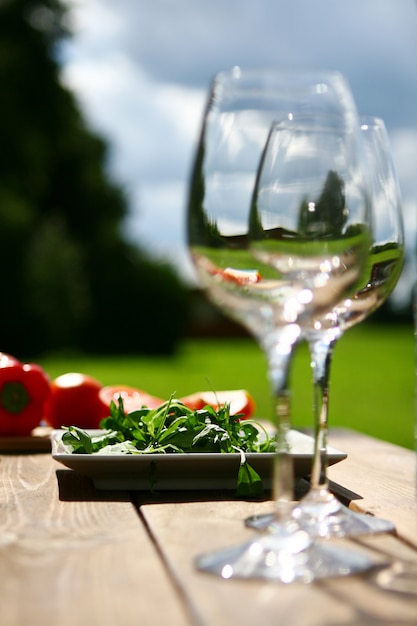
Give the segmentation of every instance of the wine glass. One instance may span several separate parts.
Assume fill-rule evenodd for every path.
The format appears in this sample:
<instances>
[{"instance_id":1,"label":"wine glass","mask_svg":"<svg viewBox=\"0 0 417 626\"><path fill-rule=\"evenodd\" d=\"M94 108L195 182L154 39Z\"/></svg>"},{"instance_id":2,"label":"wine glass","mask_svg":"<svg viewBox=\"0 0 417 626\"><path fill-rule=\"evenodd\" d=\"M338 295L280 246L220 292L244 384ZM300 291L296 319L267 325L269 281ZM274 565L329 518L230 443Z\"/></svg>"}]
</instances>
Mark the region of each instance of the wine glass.
<instances>
[{"instance_id":1,"label":"wine glass","mask_svg":"<svg viewBox=\"0 0 417 626\"><path fill-rule=\"evenodd\" d=\"M325 576L346 574L368 568L371 562L360 553L332 548L313 541L291 516L293 491L293 471L287 438L290 425L286 399L289 367L293 346L301 334L301 327L325 310L330 310L359 278L365 262L369 245L369 207L359 164L357 135L359 123L350 91L343 77L338 72L292 71L245 71L235 68L217 76L212 85L191 179L188 207L188 244L200 283L217 306L249 329L265 352L275 402L274 417L277 435L274 475L277 523L276 532L257 536L246 544L198 558L197 568L226 577L258 577L288 582L296 580L308 581ZM288 139L294 131L295 161L288 163L286 175L293 173L295 179L287 185L289 191L275 219L264 224L260 201L266 189L265 174L275 150L278 134ZM320 215L323 231L309 230L311 209L321 193L324 197ZM332 208L333 193L339 197L342 185L346 187L349 204ZM307 131L297 128L299 118L305 120ZM274 120L287 124L278 133ZM256 173L261 154L263 167ZM295 236L277 236L293 232ZM311 199L305 204L305 194Z\"/></svg>"},{"instance_id":2,"label":"wine glass","mask_svg":"<svg viewBox=\"0 0 417 626\"><path fill-rule=\"evenodd\" d=\"M362 285L357 285L352 297L343 298L332 311L312 320L310 327L303 330L310 348L314 387L315 435L315 450L310 491L300 502L293 512L300 525L312 535L321 537L350 536L392 531L395 527L390 521L352 511L343 505L329 490L327 475L327 444L330 370L334 347L344 331L368 317L388 298L395 286L401 273L404 255L404 234L399 186L391 153L388 136L383 120L375 117L362 117L361 122L361 136L372 204L372 241L368 263L368 270ZM268 515L254 516L245 520L247 525L258 529L264 528L275 521L272 513Z\"/></svg>"}]
</instances>

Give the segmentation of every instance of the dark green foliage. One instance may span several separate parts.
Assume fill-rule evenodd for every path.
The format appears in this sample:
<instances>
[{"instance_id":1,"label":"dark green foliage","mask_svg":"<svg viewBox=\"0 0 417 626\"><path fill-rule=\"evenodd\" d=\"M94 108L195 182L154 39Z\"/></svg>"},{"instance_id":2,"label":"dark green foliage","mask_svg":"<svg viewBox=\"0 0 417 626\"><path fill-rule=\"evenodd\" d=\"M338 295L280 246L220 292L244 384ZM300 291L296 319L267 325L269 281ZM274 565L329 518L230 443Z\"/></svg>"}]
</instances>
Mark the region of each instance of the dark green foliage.
<instances>
[{"instance_id":1,"label":"dark green foliage","mask_svg":"<svg viewBox=\"0 0 417 626\"><path fill-rule=\"evenodd\" d=\"M310 210L310 203L304 201L300 209L300 217L298 227L299 234L304 236L313 238L329 236L333 237L342 235L343 230L347 217L345 202L344 183L335 171L329 171L321 194L318 200L314 204L313 210ZM335 214L338 219L334 219Z\"/></svg>"},{"instance_id":2,"label":"dark green foliage","mask_svg":"<svg viewBox=\"0 0 417 626\"><path fill-rule=\"evenodd\" d=\"M174 349L181 330L186 307L183 287L174 272L167 267L156 265L122 238L120 225L127 212L127 202L122 190L109 180L106 172L107 146L101 138L91 133L84 122L73 95L59 83L59 66L55 58L57 45L66 34L64 8L60 0L4 0L0 4L0 80L2 87L0 102L0 259L1 274L0 350L25 355L64 348L87 349L102 352L169 352Z\"/></svg>"},{"instance_id":3,"label":"dark green foliage","mask_svg":"<svg viewBox=\"0 0 417 626\"><path fill-rule=\"evenodd\" d=\"M206 194L204 176L204 171L205 148L203 143L200 143L196 157L191 178L190 193L188 200L189 206L194 209L188 211L188 234L194 245L217 247L224 247L224 240L214 219L210 219L205 205L206 201Z\"/></svg>"}]
</instances>

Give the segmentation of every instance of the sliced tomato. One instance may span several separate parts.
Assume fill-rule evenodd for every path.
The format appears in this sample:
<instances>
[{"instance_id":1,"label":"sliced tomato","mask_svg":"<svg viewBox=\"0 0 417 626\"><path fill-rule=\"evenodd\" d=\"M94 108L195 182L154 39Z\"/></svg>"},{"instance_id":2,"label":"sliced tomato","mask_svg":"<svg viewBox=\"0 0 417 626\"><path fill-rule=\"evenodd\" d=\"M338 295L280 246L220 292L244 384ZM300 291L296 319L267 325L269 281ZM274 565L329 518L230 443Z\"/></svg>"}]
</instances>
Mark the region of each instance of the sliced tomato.
<instances>
[{"instance_id":1,"label":"sliced tomato","mask_svg":"<svg viewBox=\"0 0 417 626\"><path fill-rule=\"evenodd\" d=\"M240 285L248 285L257 283L262 280L261 276L257 270L242 270L226 267L221 274L224 279L229 281L234 282Z\"/></svg>"},{"instance_id":2,"label":"sliced tomato","mask_svg":"<svg viewBox=\"0 0 417 626\"><path fill-rule=\"evenodd\" d=\"M201 409L207 405L212 406L218 411L226 402L230 404L230 415L244 414L242 419L247 419L253 414L255 407L255 403L248 391L241 389L239 390L228 390L216 392L208 391L197 392L179 399L188 407L193 410Z\"/></svg>"},{"instance_id":3,"label":"sliced tomato","mask_svg":"<svg viewBox=\"0 0 417 626\"><path fill-rule=\"evenodd\" d=\"M101 389L99 393L99 397L102 408L102 416L103 418L109 415L109 411L110 403L112 400L117 404L119 397L122 397L124 408L126 413L142 408L144 406L151 408L158 408L164 401L164 400L136 388L124 385L114 385L112 386L106 386Z\"/></svg>"},{"instance_id":4,"label":"sliced tomato","mask_svg":"<svg viewBox=\"0 0 417 626\"><path fill-rule=\"evenodd\" d=\"M99 398L99 392L102 387L101 383L93 377L80 373L65 373L53 380L50 384L50 394L44 406L44 417L48 424L55 428L72 425L82 428L97 428L103 416L102 411L102 405Z\"/></svg>"}]
</instances>

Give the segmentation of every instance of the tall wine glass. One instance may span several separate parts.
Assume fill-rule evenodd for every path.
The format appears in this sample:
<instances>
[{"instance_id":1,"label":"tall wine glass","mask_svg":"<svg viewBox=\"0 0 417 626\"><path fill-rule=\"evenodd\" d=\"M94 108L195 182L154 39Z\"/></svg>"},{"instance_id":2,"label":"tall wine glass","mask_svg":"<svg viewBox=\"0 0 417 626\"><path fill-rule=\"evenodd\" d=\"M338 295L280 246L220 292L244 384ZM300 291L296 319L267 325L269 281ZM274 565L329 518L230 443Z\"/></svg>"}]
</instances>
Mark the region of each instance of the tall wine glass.
<instances>
[{"instance_id":1,"label":"tall wine glass","mask_svg":"<svg viewBox=\"0 0 417 626\"><path fill-rule=\"evenodd\" d=\"M388 136L383 120L375 117L363 117L361 121L361 136L372 204L372 241L368 263L368 270L362 285L357 285L352 296L341 300L332 311L314 319L312 324L304 333L310 348L313 373L315 422L315 451L310 490L293 512L300 525L314 536L326 537L339 536L350 536L392 531L395 527L390 521L352 511L343 505L329 490L327 475L327 445L329 398L329 381L333 351L338 340L346 330L363 321L385 302L397 283L402 268L404 253L404 236L400 192L390 148ZM245 524L259 529L268 526L274 519L272 514L248 518Z\"/></svg>"},{"instance_id":2,"label":"tall wine glass","mask_svg":"<svg viewBox=\"0 0 417 626\"><path fill-rule=\"evenodd\" d=\"M312 488L299 511L300 518L316 534L326 537L376 533L393 530L393 524L389 521L353 512L338 501L328 488L326 444L328 428L329 380L333 353L336 343L345 331L368 317L384 303L393 290L400 276L404 255L404 236L400 193L385 125L381 118L362 118L361 129L366 162L369 168L373 210L373 239L369 259L369 269L366 282L356 292L353 298L344 299L327 318L315 320L313 329L307 335L311 353L315 396L317 452L311 479Z\"/></svg>"},{"instance_id":3,"label":"tall wine glass","mask_svg":"<svg viewBox=\"0 0 417 626\"><path fill-rule=\"evenodd\" d=\"M350 91L341 75L333 72L244 71L236 69L216 76L211 90L192 174L188 207L188 239L191 255L201 284L215 304L250 330L266 354L271 385L275 400L274 417L277 433L277 450L274 474L274 483L278 522L275 534L264 534L243 545L198 558L196 567L226 577L259 577L289 582L295 580L309 581L322 576L347 574L370 566L368 559L351 551L336 552L332 547L316 543L291 517L293 490L293 472L287 439L290 424L286 403L287 380L292 349L301 332L300 322L305 324L324 310L330 310L358 278L367 255L369 210L358 161L357 138L358 121ZM275 130L269 131L273 120L285 120L292 125L299 116L309 115L309 133L298 134L293 197L284 203L272 224L262 224L258 201L264 190L265 168L256 176L260 156L265 167L275 149ZM320 194L338 195L343 180L350 197L343 216L330 203L321 216L324 232L298 233L300 219L308 231L308 212L312 205L302 203L305 193L316 203ZM275 238L278 233L292 231L295 237ZM254 235L250 246L249 224ZM344 179L331 174L336 169ZM283 259L282 267L277 261L279 254ZM356 230L350 237L349 228Z\"/></svg>"}]
</instances>

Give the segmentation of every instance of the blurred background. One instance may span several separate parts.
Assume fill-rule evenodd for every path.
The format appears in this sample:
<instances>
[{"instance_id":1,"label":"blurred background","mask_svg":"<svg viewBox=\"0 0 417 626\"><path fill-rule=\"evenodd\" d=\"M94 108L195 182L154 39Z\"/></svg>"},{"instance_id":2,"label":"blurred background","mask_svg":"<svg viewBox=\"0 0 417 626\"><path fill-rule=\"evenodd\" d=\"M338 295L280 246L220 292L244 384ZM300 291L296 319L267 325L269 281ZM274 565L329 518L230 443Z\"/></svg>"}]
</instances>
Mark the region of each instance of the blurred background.
<instances>
[{"instance_id":1,"label":"blurred background","mask_svg":"<svg viewBox=\"0 0 417 626\"><path fill-rule=\"evenodd\" d=\"M64 349L94 354L173 354L184 337L209 336L241 336L244 332L212 310L198 290L185 246L185 210L188 178L209 82L217 71L234 66L317 66L338 69L347 75L360 113L378 115L386 121L402 190L407 236L407 260L400 283L387 305L371 319L371 323L411 324L411 291L414 278L414 256L417 226L417 8L414 0L365 0L350 2L330 0L210 0L117 0L0 0L0 77L3 95L0 99L0 252L2 295L0 310L0 344L3 351L30 357Z\"/></svg>"}]
</instances>

